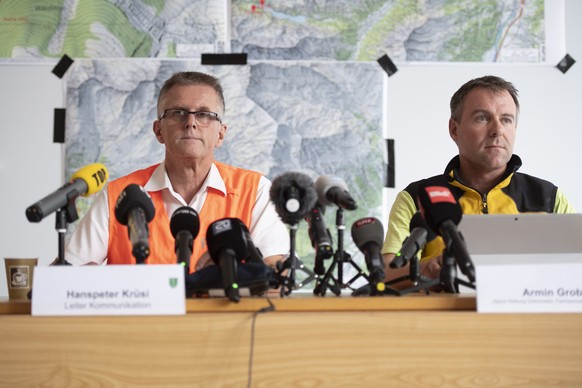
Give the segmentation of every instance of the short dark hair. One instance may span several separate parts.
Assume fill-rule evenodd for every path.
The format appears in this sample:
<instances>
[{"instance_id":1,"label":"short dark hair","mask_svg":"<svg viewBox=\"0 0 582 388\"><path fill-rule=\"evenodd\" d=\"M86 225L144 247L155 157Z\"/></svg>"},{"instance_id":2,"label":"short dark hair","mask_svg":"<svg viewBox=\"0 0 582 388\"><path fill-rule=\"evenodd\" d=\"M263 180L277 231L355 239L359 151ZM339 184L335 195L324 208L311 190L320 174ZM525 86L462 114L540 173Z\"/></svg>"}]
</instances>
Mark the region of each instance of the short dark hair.
<instances>
[{"instance_id":1,"label":"short dark hair","mask_svg":"<svg viewBox=\"0 0 582 388\"><path fill-rule=\"evenodd\" d=\"M189 85L197 85L201 84L210 86L215 90L219 98L223 115L225 112L225 101L222 87L219 80L215 77L205 73L189 71L191 72L179 72L172 75L169 79L165 81L160 91L158 98L158 109L159 110L161 101L172 87L178 85L182 86ZM161 112L158 111L158 116Z\"/></svg>"},{"instance_id":2,"label":"short dark hair","mask_svg":"<svg viewBox=\"0 0 582 388\"><path fill-rule=\"evenodd\" d=\"M450 101L451 119L458 121L460 119L464 101L469 92L477 88L483 88L498 93L505 90L510 94L516 106L516 112L518 116L520 108L518 97L518 91L511 82L506 81L500 77L488 75L470 80L463 85L455 92Z\"/></svg>"}]
</instances>

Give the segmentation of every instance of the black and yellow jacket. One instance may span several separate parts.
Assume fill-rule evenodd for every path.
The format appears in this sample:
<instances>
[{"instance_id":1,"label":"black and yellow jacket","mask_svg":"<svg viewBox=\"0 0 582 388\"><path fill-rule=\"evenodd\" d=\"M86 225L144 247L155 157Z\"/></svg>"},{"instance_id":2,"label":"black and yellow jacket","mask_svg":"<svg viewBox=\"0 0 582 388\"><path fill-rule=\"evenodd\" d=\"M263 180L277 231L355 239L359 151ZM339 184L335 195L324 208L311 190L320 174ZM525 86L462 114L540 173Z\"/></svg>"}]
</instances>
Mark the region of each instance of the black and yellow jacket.
<instances>
[{"instance_id":1,"label":"black and yellow jacket","mask_svg":"<svg viewBox=\"0 0 582 388\"><path fill-rule=\"evenodd\" d=\"M383 248L381 253L394 253L398 252L409 233L410 220L419 207L416 200L419 189L427 185L444 186L449 188L462 208L463 214L513 214L533 212L538 213L573 213L574 209L568 202L566 198L555 185L545 180L527 174L516 172L523 165L518 155L513 155L508 163L504 177L501 182L486 193L481 193L463 183L458 174L459 162L459 155L452 159L447 166L443 174L409 184L405 189L398 194L390 213L387 233ZM439 253L444 246L439 238L434 244L427 244L422 256L429 257Z\"/></svg>"}]
</instances>

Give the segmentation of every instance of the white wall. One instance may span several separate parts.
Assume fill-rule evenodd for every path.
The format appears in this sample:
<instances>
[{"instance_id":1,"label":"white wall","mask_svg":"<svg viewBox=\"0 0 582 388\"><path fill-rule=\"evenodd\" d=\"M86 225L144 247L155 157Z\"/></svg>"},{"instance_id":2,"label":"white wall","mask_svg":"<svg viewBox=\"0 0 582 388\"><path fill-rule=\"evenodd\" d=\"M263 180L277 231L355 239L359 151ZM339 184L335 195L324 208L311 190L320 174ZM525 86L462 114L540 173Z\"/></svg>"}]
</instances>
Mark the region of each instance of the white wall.
<instances>
[{"instance_id":1,"label":"white wall","mask_svg":"<svg viewBox=\"0 0 582 388\"><path fill-rule=\"evenodd\" d=\"M461 85L469 79L489 74L498 75L512 82L519 91L521 110L514 152L523 159L522 171L551 181L564 191L578 212L582 212L582 187L578 175L578 167L582 165L582 153L579 148L582 143L582 121L577 117L582 109L582 42L579 38L582 34L582 1L566 0L565 5L566 23L565 27L566 51L577 61L565 75L552 65L456 64L424 65L399 64L399 71L387 80L387 137L395 140L396 189L385 189L388 206L392 203L398 191L413 181L442 173L447 163L457 152L456 146L448 134L449 102L452 95Z\"/></svg>"},{"instance_id":2,"label":"white wall","mask_svg":"<svg viewBox=\"0 0 582 388\"><path fill-rule=\"evenodd\" d=\"M448 136L448 102L455 90L468 79L487 74L496 74L513 82L520 92L522 106L515 151L525 161L522 171L553 181L566 193L578 211L582 212L582 186L579 182L578 167L582 165L582 153L578 150L582 142L582 121L578 116L582 107L582 26L582 1L566 0L566 51L579 61L564 75L552 65L443 64L435 65L414 65L398 64L399 71L388 79L387 112L388 137L396 140L396 189L386 189L386 202L390 206L397 191L405 187L409 182L442 172L449 159L456 154L455 146ZM58 244L54 213L38 224L29 223L25 216L25 208L64 184L62 145L52 143L53 108L63 107L62 84L51 72L55 62L50 61L40 65L0 65L0 110L2 122L0 148L0 179L2 186L0 193L0 258L12 256L40 258L39 265L47 265L58 255ZM0 270L0 297L7 294L3 263Z\"/></svg>"},{"instance_id":3,"label":"white wall","mask_svg":"<svg viewBox=\"0 0 582 388\"><path fill-rule=\"evenodd\" d=\"M58 254L58 237L55 227L55 215L47 217L42 223L32 224L26 218L24 209L63 184L62 145L53 143L53 108L62 107L63 102L61 81L51 71L55 63L47 63L42 65L29 65L25 66L5 65L0 66L0 114L2 122L0 148L0 181L2 185L0 192L0 257L2 261L0 272L0 296L8 296L3 257L39 257L39 265L48 265Z\"/></svg>"},{"instance_id":4,"label":"white wall","mask_svg":"<svg viewBox=\"0 0 582 388\"><path fill-rule=\"evenodd\" d=\"M488 74L495 74L513 82L520 92L521 109L514 152L523 159L522 171L551 181L564 191L578 211L582 211L582 186L578 180L577 167L582 165L582 154L579 149L582 142L582 123L576 117L582 106L582 67L573 68L565 75L552 67L526 67L516 66L496 68L482 65L471 65L452 68L421 66L402 68L402 77L390 79L388 89L388 103L398 109L389 110L388 121L389 137L395 139L396 190L388 190L388 195L393 199L397 190L403 189L411 181L442 173L448 161L457 153L456 146L448 135L449 101L455 90L468 79Z\"/></svg>"}]
</instances>

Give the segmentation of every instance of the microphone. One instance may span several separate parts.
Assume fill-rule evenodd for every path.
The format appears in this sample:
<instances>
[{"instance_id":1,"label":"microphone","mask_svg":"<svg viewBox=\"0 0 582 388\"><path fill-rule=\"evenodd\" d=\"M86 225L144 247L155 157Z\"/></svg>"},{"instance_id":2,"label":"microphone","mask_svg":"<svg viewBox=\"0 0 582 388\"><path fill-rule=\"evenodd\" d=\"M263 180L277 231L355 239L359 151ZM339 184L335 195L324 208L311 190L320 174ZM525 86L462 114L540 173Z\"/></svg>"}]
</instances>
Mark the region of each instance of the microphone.
<instances>
[{"instance_id":1,"label":"microphone","mask_svg":"<svg viewBox=\"0 0 582 388\"><path fill-rule=\"evenodd\" d=\"M263 256L259 249L255 245L251 237L249 229L246 226L242 221L243 220L238 219L238 220L243 231L243 234L246 241L248 253L247 257L248 258L244 261L264 264Z\"/></svg>"},{"instance_id":2,"label":"microphone","mask_svg":"<svg viewBox=\"0 0 582 388\"><path fill-rule=\"evenodd\" d=\"M382 293L385 289L384 279L385 275L382 257L380 253L384 238L384 233L382 225L379 220L373 217L366 217L354 222L351 229L352 239L359 249L364 253L367 267L370 274L371 294Z\"/></svg>"},{"instance_id":3,"label":"microphone","mask_svg":"<svg viewBox=\"0 0 582 388\"><path fill-rule=\"evenodd\" d=\"M26 217L31 222L39 222L44 218L55 211L64 207L79 196L88 196L96 193L102 189L107 181L109 176L107 169L102 163L95 163L86 166L80 169L72 175L71 181L26 209Z\"/></svg>"},{"instance_id":4,"label":"microphone","mask_svg":"<svg viewBox=\"0 0 582 388\"><path fill-rule=\"evenodd\" d=\"M457 227L462 218L462 210L460 206L450 190L446 187L440 186L426 186L419 190L418 197L420 209L427 223L434 232L442 236L446 246L455 258L461 271L471 282L475 282L475 270L464 240Z\"/></svg>"},{"instance_id":5,"label":"microphone","mask_svg":"<svg viewBox=\"0 0 582 388\"><path fill-rule=\"evenodd\" d=\"M308 176L302 173L294 172L287 172L275 178L270 189L270 197L282 221L289 225L295 225L306 216L309 211L316 204L317 196L313 182Z\"/></svg>"},{"instance_id":6,"label":"microphone","mask_svg":"<svg viewBox=\"0 0 582 388\"><path fill-rule=\"evenodd\" d=\"M308 232L312 246L315 250L316 254L316 258L326 259L332 257L334 253L332 246L332 241L330 233L325 223L323 216L326 208L319 203L321 202L316 202L315 206L310 211L305 219L308 224Z\"/></svg>"},{"instance_id":7,"label":"microphone","mask_svg":"<svg viewBox=\"0 0 582 388\"><path fill-rule=\"evenodd\" d=\"M323 205L330 206L334 204L341 208L348 210L355 210L357 207L356 203L347 190L347 186L344 180L338 177L329 175L322 175L315 181L315 186L319 200Z\"/></svg>"},{"instance_id":8,"label":"microphone","mask_svg":"<svg viewBox=\"0 0 582 388\"><path fill-rule=\"evenodd\" d=\"M220 267L225 295L232 301L237 302L240 300L237 279L237 271L238 263L246 259L248 254L247 243L244 230L241 226L242 222L236 218L225 218L213 222L208 228L206 236L208 251L213 261Z\"/></svg>"},{"instance_id":9,"label":"microphone","mask_svg":"<svg viewBox=\"0 0 582 388\"><path fill-rule=\"evenodd\" d=\"M189 274L190 260L193 250L193 242L199 232L200 224L198 213L192 208L187 206L182 206L175 210L171 217L170 224L170 229L172 234L175 239L175 250L177 258L177 262L184 266L186 274Z\"/></svg>"},{"instance_id":10,"label":"microphone","mask_svg":"<svg viewBox=\"0 0 582 388\"><path fill-rule=\"evenodd\" d=\"M152 200L148 193L140 186L136 184L129 184L121 193L118 198L115 207L115 217L119 223L128 227L128 233L132 246L132 253L138 263L142 264L150 253L148 240L149 236L148 223L154 218L155 210Z\"/></svg>"},{"instance_id":11,"label":"microphone","mask_svg":"<svg viewBox=\"0 0 582 388\"><path fill-rule=\"evenodd\" d=\"M412 258L416 256L421 249L429 242L435 239L437 236L428 225L420 212L416 212L411 219L409 229L410 227L410 235L405 239L401 248L390 264L390 268L400 268L407 264Z\"/></svg>"}]
</instances>

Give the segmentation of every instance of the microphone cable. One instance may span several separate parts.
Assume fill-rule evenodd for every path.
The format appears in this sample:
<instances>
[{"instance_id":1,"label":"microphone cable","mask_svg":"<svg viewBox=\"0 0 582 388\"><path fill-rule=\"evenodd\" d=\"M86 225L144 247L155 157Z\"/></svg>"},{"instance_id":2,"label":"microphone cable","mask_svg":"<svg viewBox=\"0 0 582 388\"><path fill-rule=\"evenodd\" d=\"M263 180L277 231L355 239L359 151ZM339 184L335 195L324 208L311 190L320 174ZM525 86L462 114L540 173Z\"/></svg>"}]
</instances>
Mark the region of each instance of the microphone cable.
<instances>
[{"instance_id":1,"label":"microphone cable","mask_svg":"<svg viewBox=\"0 0 582 388\"><path fill-rule=\"evenodd\" d=\"M252 373L253 363L254 347L255 327L256 319L259 314L269 312L275 311L275 307L270 298L266 295L266 299L269 304L269 306L264 307L253 313L251 325L250 346L249 362L248 371L248 382L247 387L251 388L252 384Z\"/></svg>"}]
</instances>

